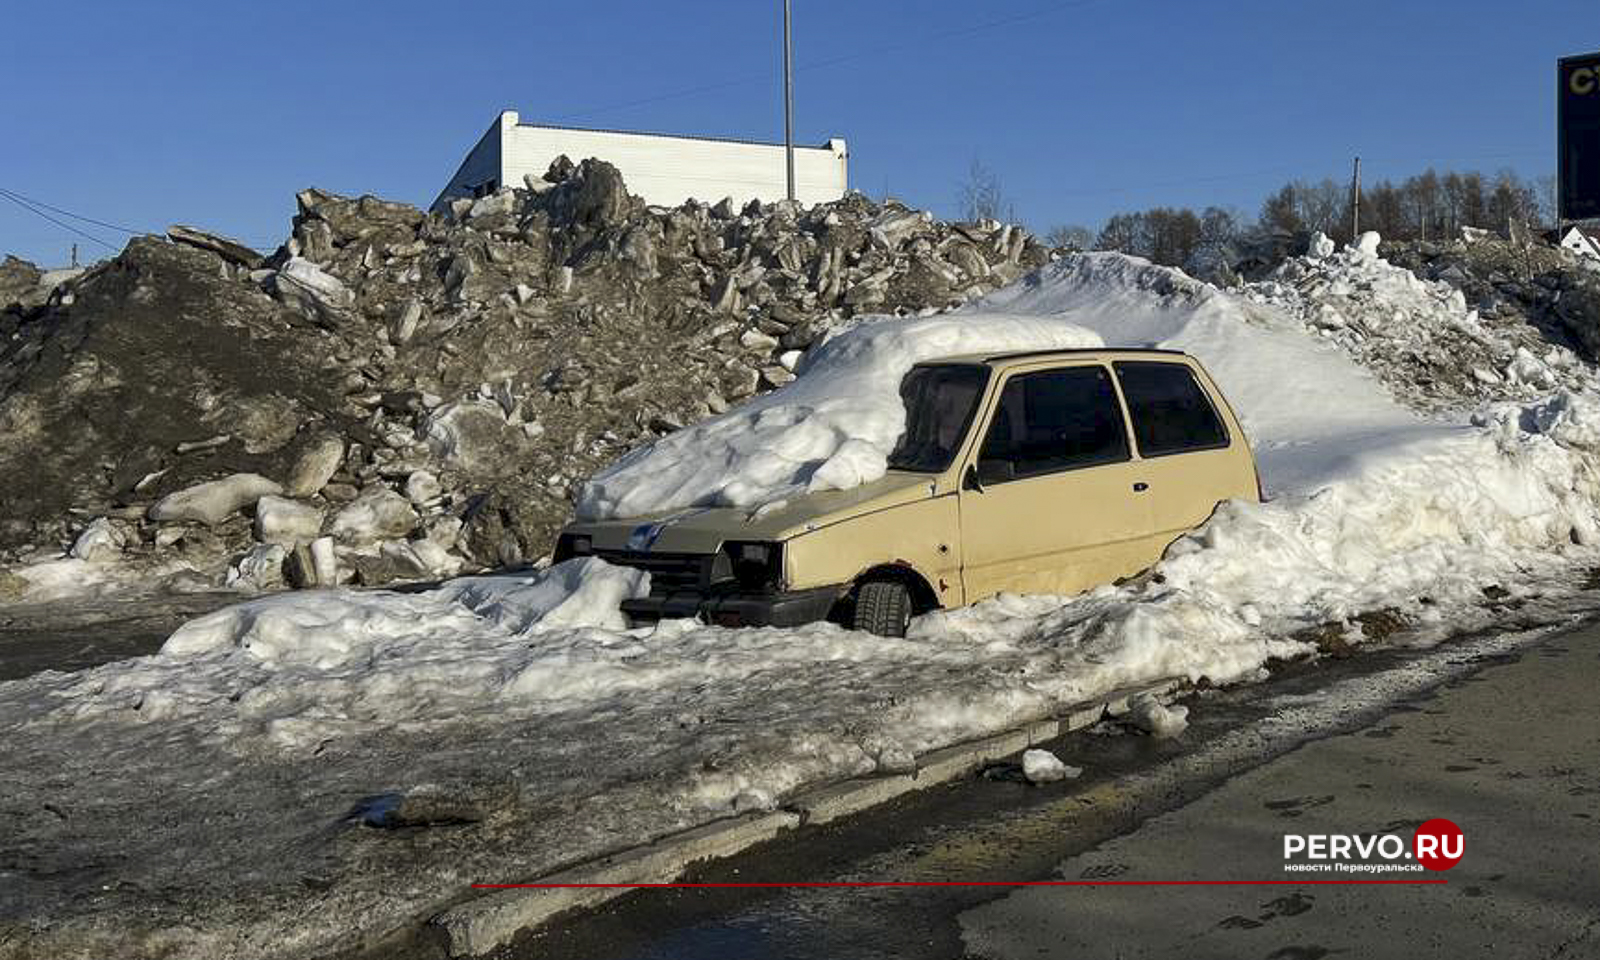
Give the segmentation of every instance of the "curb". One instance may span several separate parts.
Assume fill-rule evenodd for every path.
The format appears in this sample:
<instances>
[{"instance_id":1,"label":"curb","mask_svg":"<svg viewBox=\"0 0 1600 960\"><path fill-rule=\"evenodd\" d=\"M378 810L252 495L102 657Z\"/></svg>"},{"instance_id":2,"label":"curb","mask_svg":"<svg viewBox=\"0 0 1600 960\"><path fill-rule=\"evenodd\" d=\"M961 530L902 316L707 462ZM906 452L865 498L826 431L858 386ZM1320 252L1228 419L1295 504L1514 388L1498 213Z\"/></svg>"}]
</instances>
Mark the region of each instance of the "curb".
<instances>
[{"instance_id":1,"label":"curb","mask_svg":"<svg viewBox=\"0 0 1600 960\"><path fill-rule=\"evenodd\" d=\"M553 884L656 884L673 882L693 863L732 856L750 847L807 824L820 824L846 817L912 792L960 779L989 763L1127 711L1130 700L1142 693L1164 698L1179 687L1183 680L1174 678L1139 687L1123 689L1066 709L1053 718L1035 721L998 735L928 752L917 758L917 772L848 780L804 791L778 810L725 818L538 878L533 882ZM625 888L506 888L469 899L434 917L429 924L445 932L450 957L478 957L508 943L520 932L537 927L570 910L595 906L631 891Z\"/></svg>"}]
</instances>

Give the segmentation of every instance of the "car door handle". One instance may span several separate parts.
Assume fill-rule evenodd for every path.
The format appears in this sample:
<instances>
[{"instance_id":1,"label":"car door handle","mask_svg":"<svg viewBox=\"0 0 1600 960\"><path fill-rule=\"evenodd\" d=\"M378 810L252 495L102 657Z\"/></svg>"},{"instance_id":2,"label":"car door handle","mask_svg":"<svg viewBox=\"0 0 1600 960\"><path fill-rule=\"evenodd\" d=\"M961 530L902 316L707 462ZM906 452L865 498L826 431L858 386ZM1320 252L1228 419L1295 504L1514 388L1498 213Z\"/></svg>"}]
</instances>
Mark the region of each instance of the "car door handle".
<instances>
[{"instance_id":1,"label":"car door handle","mask_svg":"<svg viewBox=\"0 0 1600 960\"><path fill-rule=\"evenodd\" d=\"M1148 483L1141 481L1133 483L1132 488L1134 492L1145 492L1148 488Z\"/></svg>"}]
</instances>

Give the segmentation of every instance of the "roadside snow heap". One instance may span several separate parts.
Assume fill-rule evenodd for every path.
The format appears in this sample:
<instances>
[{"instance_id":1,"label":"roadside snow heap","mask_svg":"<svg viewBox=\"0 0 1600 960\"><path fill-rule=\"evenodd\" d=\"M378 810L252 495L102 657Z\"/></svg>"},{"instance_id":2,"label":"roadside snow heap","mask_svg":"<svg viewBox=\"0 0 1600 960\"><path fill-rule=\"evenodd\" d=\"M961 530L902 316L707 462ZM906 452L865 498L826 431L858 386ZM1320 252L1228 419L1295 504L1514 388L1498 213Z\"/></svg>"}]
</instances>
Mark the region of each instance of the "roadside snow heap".
<instances>
[{"instance_id":1,"label":"roadside snow heap","mask_svg":"<svg viewBox=\"0 0 1600 960\"><path fill-rule=\"evenodd\" d=\"M862 323L812 349L793 384L640 450L598 475L580 502L595 516L711 500L756 506L810 485L845 486L872 478L899 422L886 397L910 361L948 351L1093 343L1181 348L1202 358L1236 408L1258 454L1269 502L1224 504L1204 527L1174 544L1149 578L1071 598L1011 595L919 618L899 641L817 624L795 629L724 629L682 620L623 630L615 604L648 588L643 575L590 559L520 576L472 579L418 594L337 592L280 595L225 609L183 626L159 654L70 675L46 674L0 686L0 736L9 746L0 816L27 852L0 897L48 953L118 946L125 956L300 956L369 941L447 904L472 882L520 880L712 819L773 806L804 785L904 768L921 752L1010 728L1112 689L1174 676L1225 684L1260 677L1270 661L1313 653L1321 632L1358 645L1375 611L1421 642L1487 622L1485 587L1513 594L1595 562L1600 499L1600 379L1558 347L1527 353L1483 343L1499 396L1456 390L1466 408L1411 389L1376 359L1486 335L1462 302L1441 285L1405 279L1377 259L1372 237L1341 253L1320 246L1266 283L1227 294L1175 271L1114 254L1068 256L952 315ZM1146 727L1177 735L1183 716L1147 710ZM831 404L838 396L860 407L854 418ZM421 827L399 835L362 824Z\"/></svg>"}]
</instances>

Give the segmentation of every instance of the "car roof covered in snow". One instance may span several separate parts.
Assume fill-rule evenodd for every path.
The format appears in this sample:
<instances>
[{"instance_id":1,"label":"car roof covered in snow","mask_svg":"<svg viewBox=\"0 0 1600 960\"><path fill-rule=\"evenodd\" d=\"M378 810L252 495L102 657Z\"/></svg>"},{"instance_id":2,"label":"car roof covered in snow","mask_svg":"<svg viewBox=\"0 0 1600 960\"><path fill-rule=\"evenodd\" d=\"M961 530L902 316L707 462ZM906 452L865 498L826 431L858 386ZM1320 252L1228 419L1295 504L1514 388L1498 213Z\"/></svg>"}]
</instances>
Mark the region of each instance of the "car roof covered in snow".
<instances>
[{"instance_id":1,"label":"car roof covered in snow","mask_svg":"<svg viewBox=\"0 0 1600 960\"><path fill-rule=\"evenodd\" d=\"M1081 359L1098 356L1111 357L1140 356L1187 357L1185 351L1157 348L1109 347L1091 347L1087 348L1069 348L998 353L973 353L921 361L916 366L924 366L957 363L1004 365L1056 358L1069 359Z\"/></svg>"}]
</instances>

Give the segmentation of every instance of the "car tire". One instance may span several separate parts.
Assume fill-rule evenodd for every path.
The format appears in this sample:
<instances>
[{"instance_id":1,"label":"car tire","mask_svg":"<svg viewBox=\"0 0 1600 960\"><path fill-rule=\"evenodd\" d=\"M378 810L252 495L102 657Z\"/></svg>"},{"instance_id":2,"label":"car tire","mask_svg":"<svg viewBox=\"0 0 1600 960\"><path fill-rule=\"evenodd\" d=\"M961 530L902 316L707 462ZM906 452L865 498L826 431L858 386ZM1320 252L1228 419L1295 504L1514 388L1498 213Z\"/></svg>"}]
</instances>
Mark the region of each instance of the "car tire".
<instances>
[{"instance_id":1,"label":"car tire","mask_svg":"<svg viewBox=\"0 0 1600 960\"><path fill-rule=\"evenodd\" d=\"M911 616L912 606L910 592L904 583L891 580L873 580L861 585L856 594L852 623L853 628L886 637L904 637Z\"/></svg>"}]
</instances>

